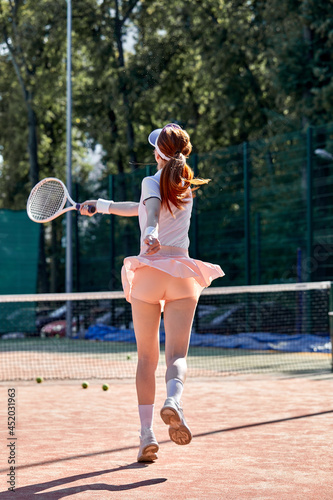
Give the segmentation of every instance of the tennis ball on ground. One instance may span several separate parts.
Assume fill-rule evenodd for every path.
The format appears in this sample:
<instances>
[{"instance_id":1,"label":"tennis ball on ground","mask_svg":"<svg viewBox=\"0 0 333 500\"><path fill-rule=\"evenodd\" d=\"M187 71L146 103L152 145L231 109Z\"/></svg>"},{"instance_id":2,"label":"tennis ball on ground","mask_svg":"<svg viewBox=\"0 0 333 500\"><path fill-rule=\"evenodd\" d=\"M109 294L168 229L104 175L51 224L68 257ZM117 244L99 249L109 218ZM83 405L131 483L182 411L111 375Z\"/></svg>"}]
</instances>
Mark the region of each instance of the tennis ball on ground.
<instances>
[{"instance_id":1,"label":"tennis ball on ground","mask_svg":"<svg viewBox=\"0 0 333 500\"><path fill-rule=\"evenodd\" d=\"M87 388L89 387L89 383L85 381L83 382L82 383L82 388L86 389Z\"/></svg>"},{"instance_id":2,"label":"tennis ball on ground","mask_svg":"<svg viewBox=\"0 0 333 500\"><path fill-rule=\"evenodd\" d=\"M43 378L41 377L37 377L36 380L37 383L42 383L43 382Z\"/></svg>"},{"instance_id":3,"label":"tennis ball on ground","mask_svg":"<svg viewBox=\"0 0 333 500\"><path fill-rule=\"evenodd\" d=\"M105 392L106 391L109 389L109 385L107 384L103 384L102 388Z\"/></svg>"}]
</instances>

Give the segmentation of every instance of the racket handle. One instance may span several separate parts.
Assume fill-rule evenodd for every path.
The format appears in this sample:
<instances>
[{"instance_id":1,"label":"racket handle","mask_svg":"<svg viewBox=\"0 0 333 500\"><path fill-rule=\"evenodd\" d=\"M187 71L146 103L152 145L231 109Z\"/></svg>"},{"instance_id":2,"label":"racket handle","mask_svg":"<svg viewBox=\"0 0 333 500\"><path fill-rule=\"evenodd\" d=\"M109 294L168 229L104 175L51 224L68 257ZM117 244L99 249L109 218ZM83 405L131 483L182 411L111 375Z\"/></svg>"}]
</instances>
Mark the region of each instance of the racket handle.
<instances>
[{"instance_id":1,"label":"racket handle","mask_svg":"<svg viewBox=\"0 0 333 500\"><path fill-rule=\"evenodd\" d=\"M89 206L88 208L88 212L92 214L96 212L96 207L94 206ZM81 208L81 204L76 204L76 209L79 211Z\"/></svg>"}]
</instances>

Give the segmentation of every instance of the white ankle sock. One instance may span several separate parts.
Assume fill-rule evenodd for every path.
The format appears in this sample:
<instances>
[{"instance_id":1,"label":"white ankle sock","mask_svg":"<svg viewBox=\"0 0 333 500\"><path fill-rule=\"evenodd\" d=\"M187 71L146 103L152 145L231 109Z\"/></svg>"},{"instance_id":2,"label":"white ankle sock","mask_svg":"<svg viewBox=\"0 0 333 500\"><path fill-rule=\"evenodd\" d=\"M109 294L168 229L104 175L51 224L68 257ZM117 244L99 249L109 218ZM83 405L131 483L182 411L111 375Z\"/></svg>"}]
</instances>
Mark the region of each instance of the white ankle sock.
<instances>
[{"instance_id":1,"label":"white ankle sock","mask_svg":"<svg viewBox=\"0 0 333 500\"><path fill-rule=\"evenodd\" d=\"M152 429L153 425L154 405L154 404L150 405L138 405L140 421L141 423L141 430L146 429Z\"/></svg>"},{"instance_id":2,"label":"white ankle sock","mask_svg":"<svg viewBox=\"0 0 333 500\"><path fill-rule=\"evenodd\" d=\"M180 403L181 395L182 397L183 387L183 382L180 380L175 378L167 381L166 385L167 393L167 397L171 397L176 400L177 403Z\"/></svg>"}]
</instances>

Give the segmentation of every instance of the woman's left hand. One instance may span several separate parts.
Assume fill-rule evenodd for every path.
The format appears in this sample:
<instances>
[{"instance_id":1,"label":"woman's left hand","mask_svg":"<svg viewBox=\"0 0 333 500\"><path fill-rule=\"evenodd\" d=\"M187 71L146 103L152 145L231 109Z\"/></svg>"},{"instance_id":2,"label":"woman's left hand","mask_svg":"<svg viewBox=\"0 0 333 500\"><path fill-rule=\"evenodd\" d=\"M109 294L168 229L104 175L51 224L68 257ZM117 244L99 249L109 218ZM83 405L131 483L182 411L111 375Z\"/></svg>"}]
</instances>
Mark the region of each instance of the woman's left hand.
<instances>
[{"instance_id":1,"label":"woman's left hand","mask_svg":"<svg viewBox=\"0 0 333 500\"><path fill-rule=\"evenodd\" d=\"M144 240L144 242L147 246L148 247L145 253L145 254L150 255L154 254L160 250L161 246L160 241L156 238L151 235L147 235Z\"/></svg>"}]
</instances>

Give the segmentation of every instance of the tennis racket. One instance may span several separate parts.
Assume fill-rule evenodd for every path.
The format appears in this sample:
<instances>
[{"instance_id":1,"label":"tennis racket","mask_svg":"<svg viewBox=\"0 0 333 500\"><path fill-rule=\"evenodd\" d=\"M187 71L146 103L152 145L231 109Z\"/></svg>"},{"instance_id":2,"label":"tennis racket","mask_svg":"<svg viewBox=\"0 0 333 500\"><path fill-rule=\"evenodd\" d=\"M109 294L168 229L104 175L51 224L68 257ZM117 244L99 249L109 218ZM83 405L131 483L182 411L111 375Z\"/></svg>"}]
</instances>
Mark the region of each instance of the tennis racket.
<instances>
[{"instance_id":1,"label":"tennis racket","mask_svg":"<svg viewBox=\"0 0 333 500\"><path fill-rule=\"evenodd\" d=\"M74 210L80 210L81 204L74 202L70 196L66 187L62 181L56 178L45 178L38 183L32 190L27 201L27 213L30 219L35 222L40 223L48 222L69 211ZM89 206L89 213L94 213L97 209L93 206ZM64 208L68 201L72 205Z\"/></svg>"}]
</instances>

